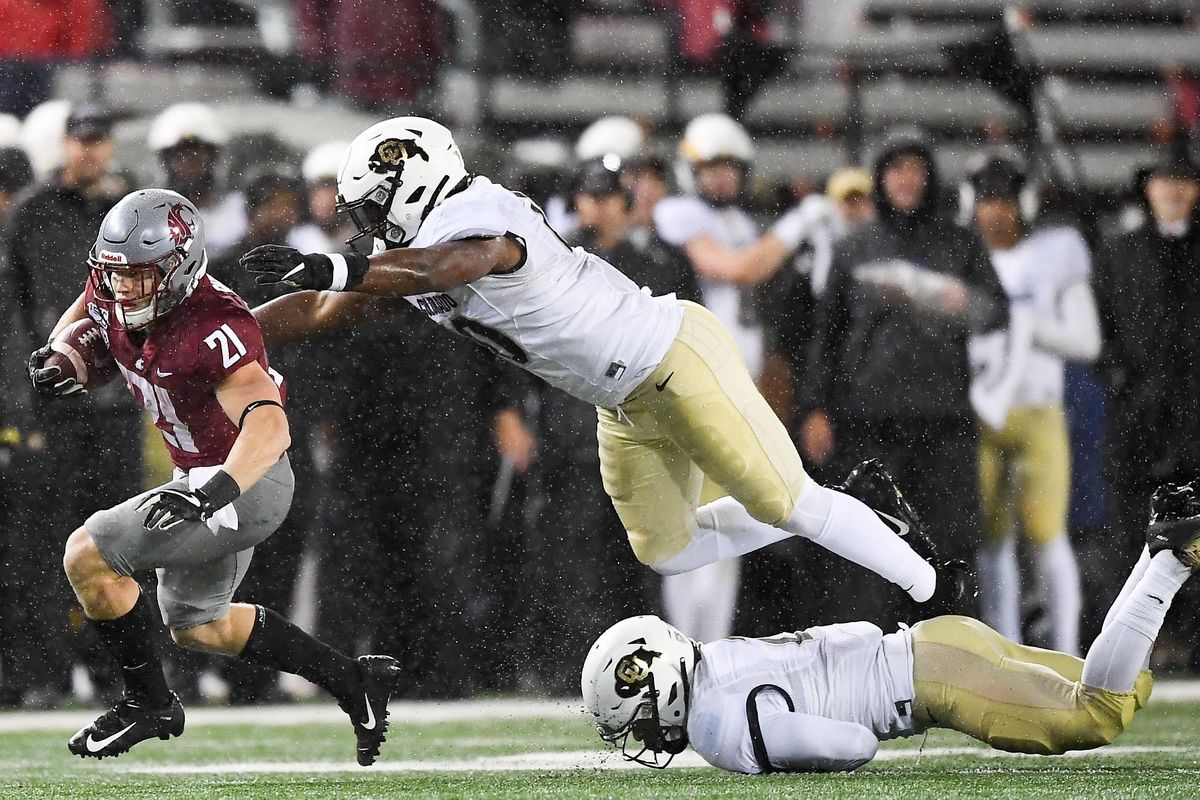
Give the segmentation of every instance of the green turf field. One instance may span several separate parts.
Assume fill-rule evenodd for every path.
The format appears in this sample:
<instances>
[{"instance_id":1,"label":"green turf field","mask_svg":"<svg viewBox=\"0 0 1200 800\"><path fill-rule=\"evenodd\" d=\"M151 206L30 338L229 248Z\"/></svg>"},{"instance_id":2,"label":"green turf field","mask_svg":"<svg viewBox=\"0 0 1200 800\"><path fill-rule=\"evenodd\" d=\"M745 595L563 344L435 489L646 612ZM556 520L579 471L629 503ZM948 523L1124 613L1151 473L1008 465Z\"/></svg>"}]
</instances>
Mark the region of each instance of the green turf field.
<instances>
[{"instance_id":1,"label":"green turf field","mask_svg":"<svg viewBox=\"0 0 1200 800\"><path fill-rule=\"evenodd\" d=\"M587 720L563 704L523 705L519 714L484 706L454 706L452 715L424 714L428 707L403 704L393 713L393 728L378 765L368 770L353 765L353 734L331 708L256 710L237 718L218 710L194 712L184 737L169 742L147 741L120 758L84 762L66 752L65 741L81 714L0 714L0 798L281 798L490 797L611 798L937 798L1200 798L1200 702L1156 702L1151 704L1117 745L1099 754L1062 758L994 757L961 735L937 731L930 736L919 759L920 737L885 744L878 760L852 775L737 776L697 766L694 754L684 753L682 767L660 771L624 768L619 759L604 753Z\"/></svg>"}]
</instances>

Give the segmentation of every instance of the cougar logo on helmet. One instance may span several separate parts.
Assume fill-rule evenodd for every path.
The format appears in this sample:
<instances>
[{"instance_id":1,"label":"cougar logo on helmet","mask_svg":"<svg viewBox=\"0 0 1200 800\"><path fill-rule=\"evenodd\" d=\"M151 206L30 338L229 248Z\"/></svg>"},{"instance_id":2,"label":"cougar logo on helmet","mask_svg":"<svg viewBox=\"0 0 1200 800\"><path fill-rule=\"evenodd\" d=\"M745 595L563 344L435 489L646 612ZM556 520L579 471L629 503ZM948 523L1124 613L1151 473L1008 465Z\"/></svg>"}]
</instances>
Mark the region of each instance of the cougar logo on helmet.
<instances>
[{"instance_id":1,"label":"cougar logo on helmet","mask_svg":"<svg viewBox=\"0 0 1200 800\"><path fill-rule=\"evenodd\" d=\"M643 648L639 648L634 652L624 656L619 660L614 672L617 681L615 690L618 696L625 698L631 697L638 693L646 683L651 673L650 668L653 660L662 654Z\"/></svg>"},{"instance_id":2,"label":"cougar logo on helmet","mask_svg":"<svg viewBox=\"0 0 1200 800\"><path fill-rule=\"evenodd\" d=\"M192 227L182 216L183 205L179 203L174 203L169 208L167 215L168 230L174 245L180 246L193 236Z\"/></svg>"},{"instance_id":3,"label":"cougar logo on helmet","mask_svg":"<svg viewBox=\"0 0 1200 800\"><path fill-rule=\"evenodd\" d=\"M368 162L369 168L376 173L402 172L405 164L409 159L419 157L428 162L429 158L427 153L418 145L414 139L404 139L390 138L383 141L376 147L375 152Z\"/></svg>"}]
</instances>

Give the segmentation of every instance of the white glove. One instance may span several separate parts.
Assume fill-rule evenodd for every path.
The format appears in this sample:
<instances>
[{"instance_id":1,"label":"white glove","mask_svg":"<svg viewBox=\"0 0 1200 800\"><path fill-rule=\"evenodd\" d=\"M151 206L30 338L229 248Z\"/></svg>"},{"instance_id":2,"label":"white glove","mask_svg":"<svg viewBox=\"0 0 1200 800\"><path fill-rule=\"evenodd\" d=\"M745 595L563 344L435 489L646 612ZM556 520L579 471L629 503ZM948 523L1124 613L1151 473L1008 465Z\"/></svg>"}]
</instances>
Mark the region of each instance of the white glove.
<instances>
[{"instance_id":1,"label":"white glove","mask_svg":"<svg viewBox=\"0 0 1200 800\"><path fill-rule=\"evenodd\" d=\"M960 279L918 266L902 259L893 259L872 262L858 266L852 271L855 279L874 288L898 292L916 307L936 312L956 314L961 312L966 300L966 286Z\"/></svg>"},{"instance_id":2,"label":"white glove","mask_svg":"<svg viewBox=\"0 0 1200 800\"><path fill-rule=\"evenodd\" d=\"M804 206L797 206L778 219L771 228L771 233L782 241L789 253L796 250L808 234L813 221L812 216Z\"/></svg>"}]
</instances>

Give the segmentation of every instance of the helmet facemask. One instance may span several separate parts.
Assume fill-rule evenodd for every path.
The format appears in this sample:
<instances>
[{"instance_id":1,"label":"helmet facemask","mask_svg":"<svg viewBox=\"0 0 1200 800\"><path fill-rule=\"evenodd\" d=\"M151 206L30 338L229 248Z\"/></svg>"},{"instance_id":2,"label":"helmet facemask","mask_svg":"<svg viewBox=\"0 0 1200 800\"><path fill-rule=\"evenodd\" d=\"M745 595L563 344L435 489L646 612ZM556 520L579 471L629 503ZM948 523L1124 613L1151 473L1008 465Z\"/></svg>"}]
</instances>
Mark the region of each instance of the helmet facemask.
<instances>
[{"instance_id":1,"label":"helmet facemask","mask_svg":"<svg viewBox=\"0 0 1200 800\"><path fill-rule=\"evenodd\" d=\"M403 230L389 221L388 215L399 186L399 181L394 177L388 177L360 199L353 201L346 201L342 195L338 194L335 209L338 213L347 213L359 232L346 242L354 248L359 240L373 238L383 241L388 248L408 246L415 236L405 240Z\"/></svg>"},{"instance_id":2,"label":"helmet facemask","mask_svg":"<svg viewBox=\"0 0 1200 800\"><path fill-rule=\"evenodd\" d=\"M661 719L658 702L661 694L655 685L654 674L650 673L646 678L646 689L631 719L615 730L597 721L597 730L603 740L618 747L623 759L656 769L665 769L677 754L687 748L688 740L685 726L665 723ZM690 706L690 687L686 662L681 659L679 666L682 677L685 710ZM635 753L631 753L630 737L642 747ZM667 699L668 705L678 699L673 696ZM672 685L671 692L677 691L678 683ZM665 752L666 760L659 760Z\"/></svg>"},{"instance_id":3,"label":"helmet facemask","mask_svg":"<svg viewBox=\"0 0 1200 800\"><path fill-rule=\"evenodd\" d=\"M146 327L176 307L180 299L171 291L171 283L175 273L189 261L189 251L194 240L190 239L155 261L135 264L120 263L115 255L107 251L89 254L89 274L95 300L105 311L104 316L108 329L138 330Z\"/></svg>"}]
</instances>

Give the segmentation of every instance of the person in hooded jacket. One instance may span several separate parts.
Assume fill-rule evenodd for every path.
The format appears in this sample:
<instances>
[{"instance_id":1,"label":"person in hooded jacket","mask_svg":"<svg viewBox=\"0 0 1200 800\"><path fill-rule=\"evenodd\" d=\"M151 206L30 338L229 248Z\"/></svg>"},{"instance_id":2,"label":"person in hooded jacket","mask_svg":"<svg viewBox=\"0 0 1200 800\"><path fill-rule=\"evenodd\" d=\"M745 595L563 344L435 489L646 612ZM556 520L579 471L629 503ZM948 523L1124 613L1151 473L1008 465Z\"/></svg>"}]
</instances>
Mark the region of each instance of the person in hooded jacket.
<instances>
[{"instance_id":1,"label":"person in hooded jacket","mask_svg":"<svg viewBox=\"0 0 1200 800\"><path fill-rule=\"evenodd\" d=\"M977 430L969 400L968 335L1004 325L1009 304L978 234L957 225L939 205L937 171L930 142L917 131L900 131L887 136L873 164L877 219L856 229L837 244L825 291L818 302L806 374L797 381L802 401L809 410L801 428L801 444L811 462L831 464L835 470L863 456L878 457L903 486L945 558L956 558L972 564L981 534L979 490L976 466ZM895 613L867 593L846 590L841 607L853 606L866 618L892 623ZM854 582L830 580L831 592Z\"/></svg>"}]
</instances>

